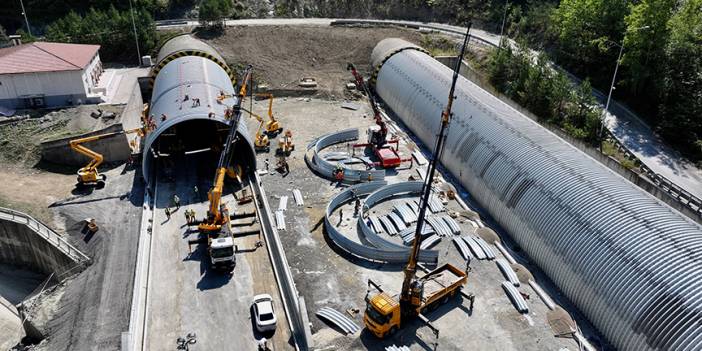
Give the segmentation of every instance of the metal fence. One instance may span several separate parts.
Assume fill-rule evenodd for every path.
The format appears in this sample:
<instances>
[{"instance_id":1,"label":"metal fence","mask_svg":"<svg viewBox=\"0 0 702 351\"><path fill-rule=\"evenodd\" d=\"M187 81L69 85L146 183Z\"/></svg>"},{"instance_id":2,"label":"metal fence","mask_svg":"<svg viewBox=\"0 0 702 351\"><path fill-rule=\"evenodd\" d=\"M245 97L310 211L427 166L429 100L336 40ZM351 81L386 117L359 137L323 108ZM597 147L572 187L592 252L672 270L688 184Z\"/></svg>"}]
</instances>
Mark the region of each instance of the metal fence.
<instances>
[{"instance_id":1,"label":"metal fence","mask_svg":"<svg viewBox=\"0 0 702 351\"><path fill-rule=\"evenodd\" d=\"M91 261L91 259L73 246L58 234L39 221L27 214L7 208L0 207L0 219L8 220L16 223L23 224L65 254L77 263L81 265L88 265Z\"/></svg>"}]
</instances>

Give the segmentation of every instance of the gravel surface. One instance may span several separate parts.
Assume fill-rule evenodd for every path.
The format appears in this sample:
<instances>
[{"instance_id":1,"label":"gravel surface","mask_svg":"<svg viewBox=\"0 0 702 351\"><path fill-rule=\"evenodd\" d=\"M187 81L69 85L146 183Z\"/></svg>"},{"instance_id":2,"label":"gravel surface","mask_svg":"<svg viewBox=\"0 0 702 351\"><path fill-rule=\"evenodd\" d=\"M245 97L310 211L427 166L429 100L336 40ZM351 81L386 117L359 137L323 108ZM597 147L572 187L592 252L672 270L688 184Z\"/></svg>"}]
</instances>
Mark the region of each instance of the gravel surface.
<instances>
[{"instance_id":1,"label":"gravel surface","mask_svg":"<svg viewBox=\"0 0 702 351\"><path fill-rule=\"evenodd\" d=\"M132 171L125 171L120 167L107 172L108 180L106 187L86 194L72 196L53 205L65 219L67 233L74 245L92 258L93 264L76 276L50 289L30 305L30 321L48 336L36 349L45 350L119 350L121 333L128 328L136 254L143 196L143 186L139 175ZM82 225L81 221L86 218L95 218L101 229L92 237L81 233Z\"/></svg>"},{"instance_id":2,"label":"gravel surface","mask_svg":"<svg viewBox=\"0 0 702 351\"><path fill-rule=\"evenodd\" d=\"M212 38L204 38L206 42L214 46L224 57L227 62L238 69L249 63L253 65L255 74L262 83L268 84L271 89L296 89L298 81L304 77L314 77L319 85L319 92L326 95L343 96L345 89L344 85L352 80L352 74L346 70L347 63L352 61L361 72L369 71L371 51L380 40L389 37L398 37L418 44L421 37L418 31L396 28L357 28L306 26L247 26L227 28L225 34Z\"/></svg>"}]
</instances>

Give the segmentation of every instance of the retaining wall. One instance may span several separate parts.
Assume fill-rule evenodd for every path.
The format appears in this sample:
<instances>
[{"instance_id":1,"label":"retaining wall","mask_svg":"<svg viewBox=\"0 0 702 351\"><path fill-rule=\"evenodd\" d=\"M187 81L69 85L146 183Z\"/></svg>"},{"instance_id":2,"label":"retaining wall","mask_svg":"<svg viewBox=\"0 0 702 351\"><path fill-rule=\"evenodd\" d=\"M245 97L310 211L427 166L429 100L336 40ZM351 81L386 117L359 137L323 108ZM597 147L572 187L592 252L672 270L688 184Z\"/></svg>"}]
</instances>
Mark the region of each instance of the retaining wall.
<instances>
[{"instance_id":1,"label":"retaining wall","mask_svg":"<svg viewBox=\"0 0 702 351\"><path fill-rule=\"evenodd\" d=\"M25 268L48 275L52 275L58 282L72 273L77 272L89 262L89 258L80 252L58 235L36 220L25 214L7 209L0 208L0 262Z\"/></svg>"},{"instance_id":2,"label":"retaining wall","mask_svg":"<svg viewBox=\"0 0 702 351\"><path fill-rule=\"evenodd\" d=\"M135 81L132 88L132 92L128 101L120 116L120 123L115 124L99 130L72 137L53 140L41 143L41 154L43 160L53 163L74 166L83 166L89 162L89 158L71 149L69 145L70 140L90 136L132 129L140 127L141 123L141 114L143 107L143 101L140 89L138 83ZM127 160L131 153L128 140L130 141L138 137L133 133L129 135L116 135L97 141L87 143L86 147L98 153L102 154L104 158L104 162L121 162Z\"/></svg>"}]
</instances>

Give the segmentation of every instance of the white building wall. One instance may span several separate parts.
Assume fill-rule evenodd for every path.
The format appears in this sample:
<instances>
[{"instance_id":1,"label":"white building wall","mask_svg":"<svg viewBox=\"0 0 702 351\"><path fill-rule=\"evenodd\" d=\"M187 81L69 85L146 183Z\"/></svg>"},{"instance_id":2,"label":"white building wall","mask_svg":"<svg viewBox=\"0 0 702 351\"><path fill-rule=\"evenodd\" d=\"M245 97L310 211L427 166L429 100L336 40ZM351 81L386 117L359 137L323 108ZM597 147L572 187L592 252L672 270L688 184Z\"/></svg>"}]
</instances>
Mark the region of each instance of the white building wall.
<instances>
[{"instance_id":1,"label":"white building wall","mask_svg":"<svg viewBox=\"0 0 702 351\"><path fill-rule=\"evenodd\" d=\"M49 72L10 74L0 75L0 104L9 107L15 107L22 106L21 101L16 100L28 96L43 96L47 98L46 104L55 106L66 105L69 99L76 103L78 99L85 100L87 89L84 83L82 70L77 70L73 71ZM52 99L48 98L56 97Z\"/></svg>"}]
</instances>

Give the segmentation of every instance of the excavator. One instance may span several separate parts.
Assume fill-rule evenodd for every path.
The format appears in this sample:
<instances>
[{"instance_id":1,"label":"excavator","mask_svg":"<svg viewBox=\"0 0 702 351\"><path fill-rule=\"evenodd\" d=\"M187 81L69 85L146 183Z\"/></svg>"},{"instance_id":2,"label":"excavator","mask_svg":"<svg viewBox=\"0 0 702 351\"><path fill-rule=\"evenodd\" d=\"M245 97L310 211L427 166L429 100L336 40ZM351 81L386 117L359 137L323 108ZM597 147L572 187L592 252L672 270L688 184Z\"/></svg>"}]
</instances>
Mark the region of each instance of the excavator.
<instances>
[{"instance_id":1,"label":"excavator","mask_svg":"<svg viewBox=\"0 0 702 351\"><path fill-rule=\"evenodd\" d=\"M387 140L388 129L386 124L383 120L381 114L374 96L371 92L360 73L356 69L353 63L348 63L347 70L350 70L355 80L356 88L366 94L374 114L374 118L376 125L370 127L367 131L368 138L367 143L353 145L354 148L361 147L370 147L375 155L381 161L374 165L379 165L385 168L394 168L400 166L401 162L412 161L411 157L403 160L398 153L399 140L396 137L391 140ZM390 144L395 144L394 149Z\"/></svg>"},{"instance_id":2,"label":"excavator","mask_svg":"<svg viewBox=\"0 0 702 351\"><path fill-rule=\"evenodd\" d=\"M379 338L383 338L394 334L401 328L406 326L413 319L418 318L431 328L438 339L439 330L422 314L433 310L459 293L472 301L474 296L463 293L462 289L467 281L468 266L465 272L452 265L447 263L427 273L422 277L417 276L418 260L421 241L421 233L425 223L425 218L437 165L445 143L445 135L452 116L451 112L459 69L468 39L467 32L461 52L455 68L447 106L442 113L440 130L436 142L432 158L428 166L426 179L422 187L417 225L415 234L407 265L404 269L404 278L401 291L399 296L392 296L383 290L381 286L369 279L364 318L364 324L369 331ZM372 285L378 292L371 295L370 290Z\"/></svg>"},{"instance_id":3,"label":"excavator","mask_svg":"<svg viewBox=\"0 0 702 351\"><path fill-rule=\"evenodd\" d=\"M80 138L72 140L68 143L71 149L90 158L90 162L86 165L78 170L77 175L77 186L95 185L100 188L105 186L106 175L100 173L98 167L104 160L103 155L90 149L84 145L86 143L99 140L118 135L136 133L140 137L144 136L145 132L145 127L128 130L108 133ZM129 143L133 154L135 145Z\"/></svg>"},{"instance_id":4,"label":"excavator","mask_svg":"<svg viewBox=\"0 0 702 351\"><path fill-rule=\"evenodd\" d=\"M237 130L241 119L242 101L246 95L248 86L252 73L252 66L248 65L244 72L236 104L233 108L233 116L229 132L219 159L212 187L208 193L209 206L207 216L198 226L199 231L206 235L208 251L213 269L225 269L231 272L235 264L233 236L229 226L230 222L229 209L221 201L225 178L229 175L241 181L242 170L231 165L233 146L237 139Z\"/></svg>"}]
</instances>

